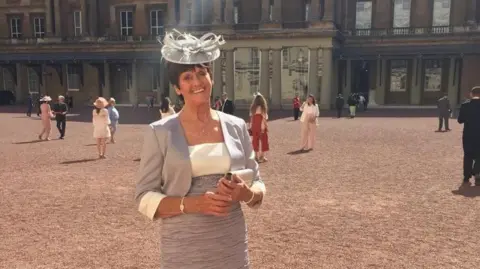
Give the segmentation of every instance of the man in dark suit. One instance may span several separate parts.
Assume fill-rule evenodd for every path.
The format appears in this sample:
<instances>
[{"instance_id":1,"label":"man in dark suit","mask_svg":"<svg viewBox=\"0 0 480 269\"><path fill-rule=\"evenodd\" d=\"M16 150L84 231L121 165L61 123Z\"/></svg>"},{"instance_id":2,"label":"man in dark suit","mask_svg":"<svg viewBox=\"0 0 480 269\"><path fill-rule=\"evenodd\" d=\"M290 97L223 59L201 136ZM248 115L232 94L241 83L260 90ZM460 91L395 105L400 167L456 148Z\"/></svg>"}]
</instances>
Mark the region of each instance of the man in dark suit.
<instances>
[{"instance_id":1,"label":"man in dark suit","mask_svg":"<svg viewBox=\"0 0 480 269\"><path fill-rule=\"evenodd\" d=\"M462 138L464 154L464 184L468 184L471 177L475 175L475 185L480 187L480 113L480 86L476 86L470 91L471 99L462 104L459 112L458 121L460 124L464 124L463 134Z\"/></svg>"},{"instance_id":2,"label":"man in dark suit","mask_svg":"<svg viewBox=\"0 0 480 269\"><path fill-rule=\"evenodd\" d=\"M444 96L439 99L438 99L437 103L439 122L439 126L437 132L441 132L442 130L443 124L445 127L445 131L450 131L449 124L449 118L452 111L451 112L450 102L446 94Z\"/></svg>"},{"instance_id":3,"label":"man in dark suit","mask_svg":"<svg viewBox=\"0 0 480 269\"><path fill-rule=\"evenodd\" d=\"M66 116L68 111L68 107L66 103L65 102L65 97L61 95L58 97L58 101L59 102L54 105L52 110L55 116L55 117L57 124L57 128L59 131L60 135L59 139L64 139L65 135L66 123Z\"/></svg>"},{"instance_id":4,"label":"man in dark suit","mask_svg":"<svg viewBox=\"0 0 480 269\"><path fill-rule=\"evenodd\" d=\"M225 113L233 115L235 110L235 106L233 102L230 100L228 98L227 94L224 92L222 95L222 104L221 111Z\"/></svg>"}]
</instances>

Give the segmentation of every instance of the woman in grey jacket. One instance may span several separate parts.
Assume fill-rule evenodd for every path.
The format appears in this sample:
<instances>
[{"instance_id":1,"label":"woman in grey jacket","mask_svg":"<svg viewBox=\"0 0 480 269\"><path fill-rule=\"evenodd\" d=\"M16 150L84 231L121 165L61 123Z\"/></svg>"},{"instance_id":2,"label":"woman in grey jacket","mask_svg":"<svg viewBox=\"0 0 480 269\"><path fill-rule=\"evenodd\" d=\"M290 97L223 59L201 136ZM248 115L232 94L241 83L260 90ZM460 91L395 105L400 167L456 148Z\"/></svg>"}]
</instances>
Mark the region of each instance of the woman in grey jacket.
<instances>
[{"instance_id":1,"label":"woman in grey jacket","mask_svg":"<svg viewBox=\"0 0 480 269\"><path fill-rule=\"evenodd\" d=\"M162 56L168 63L169 80L179 97L185 104L180 112L149 125L145 137L141 158L136 195L139 211L151 219L161 219L161 268L165 269L176 268L188 269L209 268L213 269L236 268L249 268L247 231L240 201L252 208L258 208L262 203L265 192L265 186L260 177L246 123L242 119L211 109L210 98L213 84L210 63L219 57L220 53L218 46L224 44L223 38L210 33L198 39L190 35L173 32L166 35L162 49Z\"/></svg>"}]
</instances>

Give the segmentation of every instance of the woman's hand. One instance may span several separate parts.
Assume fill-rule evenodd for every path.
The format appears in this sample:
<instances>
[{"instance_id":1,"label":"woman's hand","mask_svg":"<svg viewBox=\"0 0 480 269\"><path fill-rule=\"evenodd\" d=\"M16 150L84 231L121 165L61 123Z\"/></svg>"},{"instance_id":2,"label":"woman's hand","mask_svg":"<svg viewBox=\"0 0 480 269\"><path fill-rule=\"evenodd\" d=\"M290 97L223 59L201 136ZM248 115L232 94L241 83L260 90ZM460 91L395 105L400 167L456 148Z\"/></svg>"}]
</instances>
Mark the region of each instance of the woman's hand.
<instances>
[{"instance_id":1,"label":"woman's hand","mask_svg":"<svg viewBox=\"0 0 480 269\"><path fill-rule=\"evenodd\" d=\"M219 194L230 196L233 201L242 201L246 202L250 200L253 194L253 193L243 179L234 174L232 176L232 180L230 181L225 178L223 178L219 181L217 189Z\"/></svg>"},{"instance_id":2,"label":"woman's hand","mask_svg":"<svg viewBox=\"0 0 480 269\"><path fill-rule=\"evenodd\" d=\"M230 196L211 192L207 192L202 196L200 208L200 212L206 215L221 216L226 216L229 214L232 203L232 199Z\"/></svg>"}]
</instances>

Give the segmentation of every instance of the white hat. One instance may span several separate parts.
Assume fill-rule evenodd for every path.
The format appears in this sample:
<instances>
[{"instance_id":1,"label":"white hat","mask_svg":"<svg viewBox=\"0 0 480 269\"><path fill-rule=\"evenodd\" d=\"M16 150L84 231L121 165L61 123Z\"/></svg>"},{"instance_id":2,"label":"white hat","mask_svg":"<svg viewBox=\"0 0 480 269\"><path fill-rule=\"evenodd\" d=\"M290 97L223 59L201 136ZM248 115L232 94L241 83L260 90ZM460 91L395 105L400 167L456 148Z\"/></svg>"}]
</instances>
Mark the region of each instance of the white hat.
<instances>
[{"instance_id":1,"label":"white hat","mask_svg":"<svg viewBox=\"0 0 480 269\"><path fill-rule=\"evenodd\" d=\"M52 101L51 97L49 96L45 96L39 100L42 102L48 102Z\"/></svg>"},{"instance_id":2,"label":"white hat","mask_svg":"<svg viewBox=\"0 0 480 269\"><path fill-rule=\"evenodd\" d=\"M161 50L162 56L166 61L179 64L202 64L212 62L220 56L219 46L225 44L225 41L221 35L216 35L212 33L208 33L199 38L187 33L181 33L173 28L173 31L166 34L163 40L163 46Z\"/></svg>"},{"instance_id":3,"label":"white hat","mask_svg":"<svg viewBox=\"0 0 480 269\"><path fill-rule=\"evenodd\" d=\"M101 109L106 107L108 105L108 101L104 98L102 97L98 97L100 98L97 98L93 104L96 107Z\"/></svg>"}]
</instances>

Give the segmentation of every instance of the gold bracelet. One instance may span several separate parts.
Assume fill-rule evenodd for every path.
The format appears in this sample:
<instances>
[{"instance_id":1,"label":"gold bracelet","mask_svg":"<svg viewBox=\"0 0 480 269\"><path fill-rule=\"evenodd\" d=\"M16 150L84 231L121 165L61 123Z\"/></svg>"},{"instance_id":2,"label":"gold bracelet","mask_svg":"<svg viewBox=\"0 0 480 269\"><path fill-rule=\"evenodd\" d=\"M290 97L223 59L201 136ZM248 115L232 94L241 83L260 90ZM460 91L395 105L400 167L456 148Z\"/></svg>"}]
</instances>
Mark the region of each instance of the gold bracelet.
<instances>
[{"instance_id":1,"label":"gold bracelet","mask_svg":"<svg viewBox=\"0 0 480 269\"><path fill-rule=\"evenodd\" d=\"M252 190L252 196L249 201L245 202L247 204L251 203L253 200L255 196L255 194Z\"/></svg>"}]
</instances>

